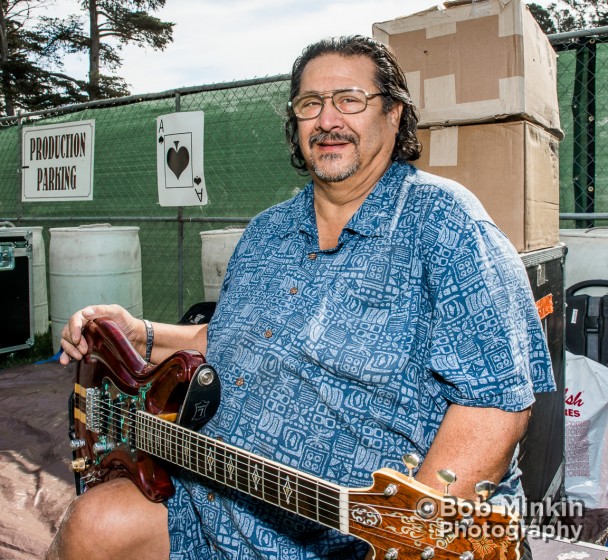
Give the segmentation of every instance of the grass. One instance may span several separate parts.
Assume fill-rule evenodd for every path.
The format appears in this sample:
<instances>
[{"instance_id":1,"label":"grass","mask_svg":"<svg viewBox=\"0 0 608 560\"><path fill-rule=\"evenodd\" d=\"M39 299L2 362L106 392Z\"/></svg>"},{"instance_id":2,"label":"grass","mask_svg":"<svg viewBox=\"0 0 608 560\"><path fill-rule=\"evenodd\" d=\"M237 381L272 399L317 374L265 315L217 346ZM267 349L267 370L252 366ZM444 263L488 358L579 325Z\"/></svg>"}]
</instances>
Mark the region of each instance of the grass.
<instances>
[{"instance_id":1,"label":"grass","mask_svg":"<svg viewBox=\"0 0 608 560\"><path fill-rule=\"evenodd\" d=\"M36 335L34 343L32 347L11 352L0 354L0 370L33 363L51 358L55 353L52 346L52 335L50 330L45 333Z\"/></svg>"}]
</instances>

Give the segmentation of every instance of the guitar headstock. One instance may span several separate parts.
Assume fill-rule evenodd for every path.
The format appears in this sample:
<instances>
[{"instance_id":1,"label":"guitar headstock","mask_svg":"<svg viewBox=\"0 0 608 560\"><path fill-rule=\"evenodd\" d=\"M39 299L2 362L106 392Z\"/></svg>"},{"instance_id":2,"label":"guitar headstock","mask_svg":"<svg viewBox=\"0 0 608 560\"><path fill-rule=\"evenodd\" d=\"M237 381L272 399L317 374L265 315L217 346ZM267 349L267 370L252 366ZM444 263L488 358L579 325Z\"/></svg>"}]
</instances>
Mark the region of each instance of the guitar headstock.
<instances>
[{"instance_id":1,"label":"guitar headstock","mask_svg":"<svg viewBox=\"0 0 608 560\"><path fill-rule=\"evenodd\" d=\"M370 488L349 490L349 533L370 543L375 551L375 560L435 559L456 560L519 560L521 556L521 544L523 533L518 516L504 507L492 505L485 500L496 489L493 483L484 481L476 485L477 501L464 500L448 494L449 486L455 479L455 475L449 471L440 471L437 476L445 486L444 494L435 490L406 475L390 469L381 469L373 474L374 485ZM416 465L408 465L410 472Z\"/></svg>"}]
</instances>

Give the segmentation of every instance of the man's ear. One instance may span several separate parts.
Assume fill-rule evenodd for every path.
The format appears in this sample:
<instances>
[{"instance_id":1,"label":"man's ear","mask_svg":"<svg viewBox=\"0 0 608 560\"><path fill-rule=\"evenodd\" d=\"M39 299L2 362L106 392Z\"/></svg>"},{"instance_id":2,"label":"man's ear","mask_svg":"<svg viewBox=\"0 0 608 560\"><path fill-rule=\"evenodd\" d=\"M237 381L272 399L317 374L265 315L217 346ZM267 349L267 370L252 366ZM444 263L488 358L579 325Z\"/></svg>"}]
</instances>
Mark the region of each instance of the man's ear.
<instances>
[{"instance_id":1,"label":"man's ear","mask_svg":"<svg viewBox=\"0 0 608 560\"><path fill-rule=\"evenodd\" d=\"M391 125L395 127L397 132L398 132L400 122L402 113L404 109L404 106L402 102L397 102L389 112L389 117Z\"/></svg>"}]
</instances>

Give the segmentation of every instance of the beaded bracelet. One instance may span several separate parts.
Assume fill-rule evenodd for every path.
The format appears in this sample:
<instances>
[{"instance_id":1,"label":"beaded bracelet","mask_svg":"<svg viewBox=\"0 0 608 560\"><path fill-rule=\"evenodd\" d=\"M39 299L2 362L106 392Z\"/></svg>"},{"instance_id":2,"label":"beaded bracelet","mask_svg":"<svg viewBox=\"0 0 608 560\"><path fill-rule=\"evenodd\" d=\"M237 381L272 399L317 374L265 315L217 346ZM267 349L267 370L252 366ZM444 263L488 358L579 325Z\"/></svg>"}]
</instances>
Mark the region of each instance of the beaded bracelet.
<instances>
[{"instance_id":1,"label":"beaded bracelet","mask_svg":"<svg viewBox=\"0 0 608 560\"><path fill-rule=\"evenodd\" d=\"M146 331L146 354L145 358L147 362L150 362L151 356L154 340L154 330L152 326L151 322L145 319L142 319L145 325Z\"/></svg>"}]
</instances>

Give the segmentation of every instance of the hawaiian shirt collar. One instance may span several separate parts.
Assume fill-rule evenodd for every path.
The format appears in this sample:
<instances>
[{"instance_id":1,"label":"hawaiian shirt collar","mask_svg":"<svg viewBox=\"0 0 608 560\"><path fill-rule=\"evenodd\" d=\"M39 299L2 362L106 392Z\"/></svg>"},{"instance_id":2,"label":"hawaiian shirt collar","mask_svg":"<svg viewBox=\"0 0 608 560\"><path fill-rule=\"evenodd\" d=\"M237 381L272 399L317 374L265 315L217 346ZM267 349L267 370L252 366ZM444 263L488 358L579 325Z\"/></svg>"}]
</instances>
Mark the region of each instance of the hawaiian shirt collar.
<instances>
[{"instance_id":1,"label":"hawaiian shirt collar","mask_svg":"<svg viewBox=\"0 0 608 560\"><path fill-rule=\"evenodd\" d=\"M388 169L361 206L345 226L345 230L367 237L381 237L387 235L391 228L396 199L399 195L400 189L406 175L412 172L412 167L408 164L394 162ZM311 180L301 194L303 200L299 207L298 215L291 225L283 230L281 237L285 237L300 232L313 237L317 237L317 229L314 208L314 188Z\"/></svg>"}]
</instances>

